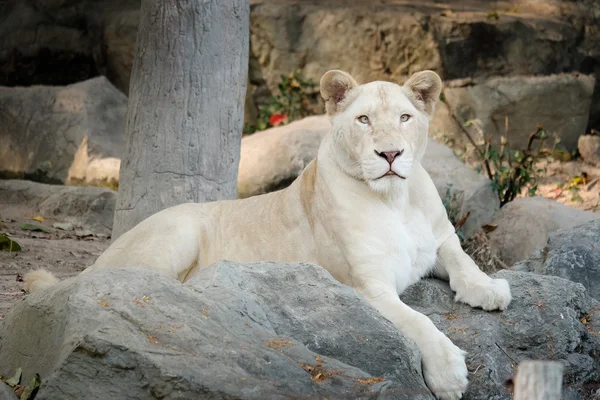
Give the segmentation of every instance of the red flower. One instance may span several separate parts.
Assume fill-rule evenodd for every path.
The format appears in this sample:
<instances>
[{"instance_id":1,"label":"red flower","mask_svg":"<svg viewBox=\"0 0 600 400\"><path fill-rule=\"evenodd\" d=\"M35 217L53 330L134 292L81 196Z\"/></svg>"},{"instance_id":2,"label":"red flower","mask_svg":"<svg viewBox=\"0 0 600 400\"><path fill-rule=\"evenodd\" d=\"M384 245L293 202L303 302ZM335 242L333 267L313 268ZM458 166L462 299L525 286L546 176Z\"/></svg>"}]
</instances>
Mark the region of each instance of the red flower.
<instances>
[{"instance_id":1,"label":"red flower","mask_svg":"<svg viewBox=\"0 0 600 400\"><path fill-rule=\"evenodd\" d=\"M276 126L281 124L288 120L288 116L277 113L272 115L271 115L269 119L269 124L272 126Z\"/></svg>"}]
</instances>

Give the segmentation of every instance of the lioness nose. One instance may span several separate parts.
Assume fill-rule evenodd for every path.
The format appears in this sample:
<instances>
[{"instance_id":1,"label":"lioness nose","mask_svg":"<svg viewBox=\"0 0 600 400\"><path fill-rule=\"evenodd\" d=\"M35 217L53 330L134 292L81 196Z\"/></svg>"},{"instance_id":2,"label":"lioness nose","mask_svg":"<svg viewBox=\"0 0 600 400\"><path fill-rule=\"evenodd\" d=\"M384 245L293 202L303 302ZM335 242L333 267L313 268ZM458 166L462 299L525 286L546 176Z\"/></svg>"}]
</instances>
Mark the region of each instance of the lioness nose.
<instances>
[{"instance_id":1,"label":"lioness nose","mask_svg":"<svg viewBox=\"0 0 600 400\"><path fill-rule=\"evenodd\" d=\"M395 159L403 154L404 150L398 151L379 152L375 150L375 153L379 156L387 160L390 165L392 164Z\"/></svg>"}]
</instances>

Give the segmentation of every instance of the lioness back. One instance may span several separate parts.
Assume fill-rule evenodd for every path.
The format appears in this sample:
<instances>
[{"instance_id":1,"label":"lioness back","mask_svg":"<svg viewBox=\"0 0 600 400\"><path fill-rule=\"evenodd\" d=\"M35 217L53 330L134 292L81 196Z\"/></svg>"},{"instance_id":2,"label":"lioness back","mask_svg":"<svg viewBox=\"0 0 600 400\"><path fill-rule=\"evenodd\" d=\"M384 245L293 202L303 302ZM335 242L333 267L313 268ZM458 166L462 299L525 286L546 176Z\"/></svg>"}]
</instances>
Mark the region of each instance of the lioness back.
<instances>
[{"instance_id":1,"label":"lioness back","mask_svg":"<svg viewBox=\"0 0 600 400\"><path fill-rule=\"evenodd\" d=\"M192 276L195 270L212 264L223 259L240 262L267 261L298 261L315 262L314 242L307 233L310 227L301 196L312 197L312 187L302 183L306 176L310 177L316 167L314 161L291 186L280 191L239 200L210 202L201 204L188 203L168 208L149 217L117 239L96 261L87 271L103 268L117 268L129 266L138 266L154 269L183 281Z\"/></svg>"}]
</instances>

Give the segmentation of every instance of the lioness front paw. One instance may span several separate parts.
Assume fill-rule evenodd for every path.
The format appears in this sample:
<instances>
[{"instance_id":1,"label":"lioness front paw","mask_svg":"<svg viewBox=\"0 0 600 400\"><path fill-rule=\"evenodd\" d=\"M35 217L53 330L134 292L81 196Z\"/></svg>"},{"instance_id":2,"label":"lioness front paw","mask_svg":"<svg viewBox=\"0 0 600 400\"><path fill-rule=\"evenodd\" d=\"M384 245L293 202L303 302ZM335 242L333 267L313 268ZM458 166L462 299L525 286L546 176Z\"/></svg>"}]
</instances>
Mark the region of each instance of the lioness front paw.
<instances>
[{"instance_id":1,"label":"lioness front paw","mask_svg":"<svg viewBox=\"0 0 600 400\"><path fill-rule=\"evenodd\" d=\"M427 351L423 353L423 372L425 380L429 388L439 400L456 400L461 398L468 385L468 371L465 362L465 352L453 344L445 335L441 334L441 339L434 344L429 345Z\"/></svg>"},{"instance_id":2,"label":"lioness front paw","mask_svg":"<svg viewBox=\"0 0 600 400\"><path fill-rule=\"evenodd\" d=\"M499 309L500 310L506 309L512 299L509 284L505 279L495 279L490 278L482 282L470 283L456 292L455 300L468 304L473 307L480 307L487 311Z\"/></svg>"}]
</instances>

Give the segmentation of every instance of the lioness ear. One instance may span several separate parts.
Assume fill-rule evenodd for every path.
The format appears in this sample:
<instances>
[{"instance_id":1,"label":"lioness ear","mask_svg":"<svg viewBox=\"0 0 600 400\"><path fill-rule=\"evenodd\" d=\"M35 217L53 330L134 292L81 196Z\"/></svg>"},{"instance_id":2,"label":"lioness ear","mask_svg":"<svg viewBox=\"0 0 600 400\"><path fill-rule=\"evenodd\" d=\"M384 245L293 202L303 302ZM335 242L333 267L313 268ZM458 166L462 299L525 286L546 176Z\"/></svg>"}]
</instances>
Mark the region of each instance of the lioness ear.
<instances>
[{"instance_id":1,"label":"lioness ear","mask_svg":"<svg viewBox=\"0 0 600 400\"><path fill-rule=\"evenodd\" d=\"M335 114L338 110L338 105L345 97L348 91L358 85L351 75L341 70L330 70L324 74L320 81L320 91L321 95L325 101L327 114L330 115Z\"/></svg>"},{"instance_id":2,"label":"lioness ear","mask_svg":"<svg viewBox=\"0 0 600 400\"><path fill-rule=\"evenodd\" d=\"M404 87L408 89L414 96L417 102L421 105L424 112L431 116L434 110L436 101L439 99L442 87L442 82L438 74L429 70L428 70L415 73L405 82Z\"/></svg>"}]
</instances>

